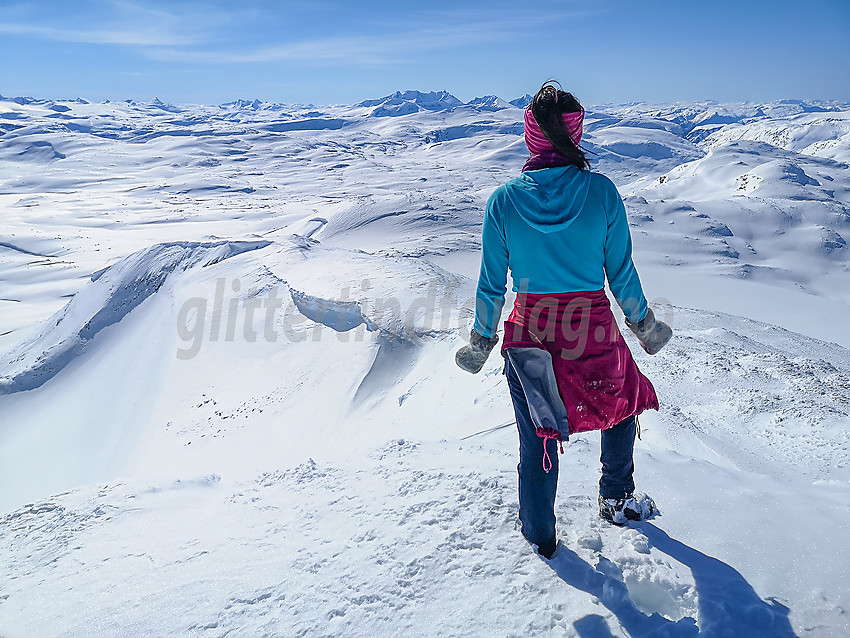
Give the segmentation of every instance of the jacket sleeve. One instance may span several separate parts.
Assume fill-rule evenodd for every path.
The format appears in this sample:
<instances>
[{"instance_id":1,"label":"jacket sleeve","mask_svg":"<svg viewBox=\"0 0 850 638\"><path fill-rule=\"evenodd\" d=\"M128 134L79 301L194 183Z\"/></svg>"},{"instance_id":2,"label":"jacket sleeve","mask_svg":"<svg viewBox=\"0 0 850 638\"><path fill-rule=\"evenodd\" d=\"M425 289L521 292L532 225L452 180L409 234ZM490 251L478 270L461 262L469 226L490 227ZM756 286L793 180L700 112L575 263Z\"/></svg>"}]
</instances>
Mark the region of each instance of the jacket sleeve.
<instances>
[{"instance_id":1,"label":"jacket sleeve","mask_svg":"<svg viewBox=\"0 0 850 638\"><path fill-rule=\"evenodd\" d=\"M482 259L477 289L474 327L475 331L485 337L490 338L496 333L507 287L508 253L502 217L498 208L496 192L488 201L485 211L482 235Z\"/></svg>"},{"instance_id":2,"label":"jacket sleeve","mask_svg":"<svg viewBox=\"0 0 850 638\"><path fill-rule=\"evenodd\" d=\"M604 266L610 289L629 322L637 322L645 317L647 310L647 303L632 257L632 245L626 212L622 199L612 183L612 200L609 206L608 225L604 251Z\"/></svg>"}]
</instances>

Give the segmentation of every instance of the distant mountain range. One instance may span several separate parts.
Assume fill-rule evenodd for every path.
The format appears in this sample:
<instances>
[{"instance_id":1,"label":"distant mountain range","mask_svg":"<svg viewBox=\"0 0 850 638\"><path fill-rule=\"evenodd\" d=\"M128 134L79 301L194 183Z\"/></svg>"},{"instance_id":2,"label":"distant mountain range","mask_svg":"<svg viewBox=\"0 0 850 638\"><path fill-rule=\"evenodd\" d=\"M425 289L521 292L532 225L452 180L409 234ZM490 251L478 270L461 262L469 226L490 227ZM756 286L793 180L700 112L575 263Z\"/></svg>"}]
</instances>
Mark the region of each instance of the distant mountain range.
<instances>
[{"instance_id":1,"label":"distant mountain range","mask_svg":"<svg viewBox=\"0 0 850 638\"><path fill-rule=\"evenodd\" d=\"M850 103L822 100L781 99L770 102L749 102L723 103L712 100L661 104L640 102L617 104L594 105L594 110L605 110L611 107L636 107L643 113L654 115L685 126L723 125L749 119L846 110ZM530 93L509 101L494 95L479 96L465 102L446 91L433 91L405 90L392 93L379 98L366 100L350 105L333 105L370 109L369 115L376 117L406 115L423 111L448 112L461 107L481 112L526 108L534 98ZM294 106L319 107L328 105L301 104L263 101L258 99L237 99L216 106L230 110L275 111L291 110ZM0 100L7 100L22 105L28 104L45 105L61 113L68 109L62 103L90 104L91 102L82 98L67 100L52 100L27 97L5 97L0 94ZM164 111L179 112L181 106L155 98L151 101L129 99L121 101L134 106L150 106ZM101 103L110 103L109 99Z\"/></svg>"},{"instance_id":2,"label":"distant mountain range","mask_svg":"<svg viewBox=\"0 0 850 638\"><path fill-rule=\"evenodd\" d=\"M353 106L375 109L369 114L376 116L395 116L411 114L422 110L433 111L449 111L459 107L468 107L480 111L494 111L511 108L523 108L530 104L532 96L526 95L509 102L495 95L487 95L475 98L465 103L453 95L445 91L438 91L424 92L412 90L396 92L377 99L363 101Z\"/></svg>"}]
</instances>

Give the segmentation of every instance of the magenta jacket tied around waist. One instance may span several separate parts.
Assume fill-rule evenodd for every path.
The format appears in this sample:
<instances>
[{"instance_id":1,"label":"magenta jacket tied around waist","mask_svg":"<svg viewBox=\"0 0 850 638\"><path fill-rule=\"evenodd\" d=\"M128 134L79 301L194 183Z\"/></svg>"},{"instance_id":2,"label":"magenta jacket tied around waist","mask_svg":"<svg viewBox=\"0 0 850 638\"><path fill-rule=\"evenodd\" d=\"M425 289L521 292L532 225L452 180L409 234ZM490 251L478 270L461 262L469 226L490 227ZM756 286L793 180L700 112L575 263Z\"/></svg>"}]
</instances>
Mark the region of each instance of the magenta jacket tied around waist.
<instances>
[{"instance_id":1,"label":"magenta jacket tied around waist","mask_svg":"<svg viewBox=\"0 0 850 638\"><path fill-rule=\"evenodd\" d=\"M651 382L640 372L617 326L604 290L549 294L519 294L511 314L504 324L503 352L510 348L539 348L548 351L551 356L558 390L567 410L570 433L604 429L646 409L659 409L658 399Z\"/></svg>"}]
</instances>

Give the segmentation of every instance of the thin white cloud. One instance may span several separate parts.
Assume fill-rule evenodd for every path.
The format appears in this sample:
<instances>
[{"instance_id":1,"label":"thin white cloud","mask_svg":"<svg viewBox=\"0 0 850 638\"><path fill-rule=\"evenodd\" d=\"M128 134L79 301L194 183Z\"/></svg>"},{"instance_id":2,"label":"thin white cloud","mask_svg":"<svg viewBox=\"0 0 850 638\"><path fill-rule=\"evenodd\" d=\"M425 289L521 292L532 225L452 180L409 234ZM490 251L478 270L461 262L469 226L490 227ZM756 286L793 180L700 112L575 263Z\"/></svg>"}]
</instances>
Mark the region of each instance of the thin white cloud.
<instances>
[{"instance_id":1,"label":"thin white cloud","mask_svg":"<svg viewBox=\"0 0 850 638\"><path fill-rule=\"evenodd\" d=\"M15 35L27 35L54 41L77 43L126 45L131 46L177 46L203 41L199 38L193 38L184 34L171 34L152 29L130 30L81 30L58 28L54 27L18 24L6 24L0 23L0 33Z\"/></svg>"},{"instance_id":2,"label":"thin white cloud","mask_svg":"<svg viewBox=\"0 0 850 638\"><path fill-rule=\"evenodd\" d=\"M409 23L388 22L381 24L382 33L303 40L249 50L192 50L184 48L154 48L145 52L147 56L157 60L191 63L255 63L281 61L345 62L352 64L387 64L403 60L409 53L460 48L525 37L532 39L534 27L562 19L582 17L591 12L583 11L569 14L527 16L483 21L466 19L466 14L441 14L439 20L421 20L429 24L440 24L440 27L411 28Z\"/></svg>"},{"instance_id":3,"label":"thin white cloud","mask_svg":"<svg viewBox=\"0 0 850 638\"><path fill-rule=\"evenodd\" d=\"M491 11L487 19L467 9L439 10L414 10L397 19L389 18L370 20L367 33L356 33L356 27L349 27L347 34L293 41L281 32L283 42L241 50L225 45L227 30L239 21L243 27L264 18L257 10L237 8L219 12L209 6L176 3L167 9L146 6L130 0L101 0L99 19L94 28L80 28L72 23L60 26L32 20L0 23L0 33L27 36L53 41L135 47L146 57L158 61L209 64L233 63L244 64L280 61L327 62L367 65L377 65L403 61L409 54L468 47L525 38L532 42L542 27L550 34L554 24L586 15L592 11L559 12L527 11L523 13Z\"/></svg>"},{"instance_id":4,"label":"thin white cloud","mask_svg":"<svg viewBox=\"0 0 850 638\"><path fill-rule=\"evenodd\" d=\"M18 35L60 42L148 47L190 46L210 42L216 29L228 23L232 16L208 9L199 11L197 7L177 6L177 10L166 10L143 5L127 0L106 0L87 7L85 3L61 24L57 24L57 19L35 14L36 7L17 4L12 12L3 12L7 19L11 15L17 17L5 22L0 21L0 34Z\"/></svg>"},{"instance_id":5,"label":"thin white cloud","mask_svg":"<svg viewBox=\"0 0 850 638\"><path fill-rule=\"evenodd\" d=\"M402 33L389 37L385 35L371 35L316 39L295 42L247 51L197 51L181 49L153 49L145 54L155 59L169 61L218 63L250 63L280 61L343 61L362 64L381 64L403 57L406 53L465 46L484 40L484 35L465 29L442 29Z\"/></svg>"}]
</instances>

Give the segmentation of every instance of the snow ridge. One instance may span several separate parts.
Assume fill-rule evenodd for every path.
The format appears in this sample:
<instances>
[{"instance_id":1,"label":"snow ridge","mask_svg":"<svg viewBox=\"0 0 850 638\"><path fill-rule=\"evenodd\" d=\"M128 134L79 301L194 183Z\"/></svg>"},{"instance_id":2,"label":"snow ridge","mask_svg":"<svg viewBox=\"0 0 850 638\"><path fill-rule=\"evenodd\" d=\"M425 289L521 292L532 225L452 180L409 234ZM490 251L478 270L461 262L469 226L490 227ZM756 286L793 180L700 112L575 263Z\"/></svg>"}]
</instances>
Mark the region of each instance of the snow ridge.
<instances>
[{"instance_id":1,"label":"snow ridge","mask_svg":"<svg viewBox=\"0 0 850 638\"><path fill-rule=\"evenodd\" d=\"M204 267L245 252L269 246L269 241L238 242L221 241L208 243L192 242L174 242L155 245L130 255L113 265L92 275L90 284L73 297L64 308L49 320L40 334L23 343L0 359L0 395L36 389L51 379L76 358L82 355L96 335L110 326L116 324L164 286L172 274L198 266Z\"/></svg>"}]
</instances>

